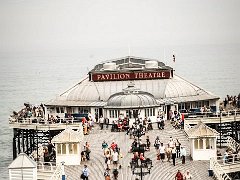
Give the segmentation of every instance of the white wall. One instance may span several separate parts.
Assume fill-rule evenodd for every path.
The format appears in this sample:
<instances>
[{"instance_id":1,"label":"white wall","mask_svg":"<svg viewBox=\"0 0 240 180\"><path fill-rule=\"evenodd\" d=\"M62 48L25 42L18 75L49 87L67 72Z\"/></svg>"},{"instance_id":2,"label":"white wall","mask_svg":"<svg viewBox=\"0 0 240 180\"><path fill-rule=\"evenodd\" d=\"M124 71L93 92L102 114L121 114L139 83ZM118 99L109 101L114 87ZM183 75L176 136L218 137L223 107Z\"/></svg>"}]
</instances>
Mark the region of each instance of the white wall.
<instances>
[{"instance_id":1,"label":"white wall","mask_svg":"<svg viewBox=\"0 0 240 180\"><path fill-rule=\"evenodd\" d=\"M57 154L56 157L56 164L61 163L63 160L65 163L65 165L80 165L81 160L81 156L80 153L78 154L63 154L65 155Z\"/></svg>"},{"instance_id":2,"label":"white wall","mask_svg":"<svg viewBox=\"0 0 240 180\"><path fill-rule=\"evenodd\" d=\"M196 149L198 150L193 150L192 155L193 160L210 160L210 158L215 157L216 157L216 149Z\"/></svg>"}]
</instances>

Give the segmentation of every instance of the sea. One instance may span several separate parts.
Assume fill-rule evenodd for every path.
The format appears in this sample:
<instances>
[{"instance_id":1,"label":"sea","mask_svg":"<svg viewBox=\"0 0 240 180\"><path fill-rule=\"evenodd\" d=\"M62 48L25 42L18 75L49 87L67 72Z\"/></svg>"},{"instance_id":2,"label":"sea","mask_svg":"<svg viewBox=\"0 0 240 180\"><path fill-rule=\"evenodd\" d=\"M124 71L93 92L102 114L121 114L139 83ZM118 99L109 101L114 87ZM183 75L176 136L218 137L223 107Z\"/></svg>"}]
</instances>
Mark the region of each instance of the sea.
<instances>
[{"instance_id":1,"label":"sea","mask_svg":"<svg viewBox=\"0 0 240 180\"><path fill-rule=\"evenodd\" d=\"M240 92L240 45L236 44L226 45L179 45L152 47L146 47L142 46L136 47L131 47L131 51L127 48L123 47L119 48L81 48L73 50L65 50L26 52L8 52L0 53L0 171L1 179L8 178L8 167L12 160L12 137L13 131L8 126L8 119L12 111L18 111L23 108L23 104L27 102L31 104L39 104L44 103L62 93L77 83L98 63L109 60L130 55L133 56L153 59L157 59L174 68L175 73L196 85L219 96L223 100L227 95L238 95ZM173 53L176 58L174 63L172 57Z\"/></svg>"}]
</instances>

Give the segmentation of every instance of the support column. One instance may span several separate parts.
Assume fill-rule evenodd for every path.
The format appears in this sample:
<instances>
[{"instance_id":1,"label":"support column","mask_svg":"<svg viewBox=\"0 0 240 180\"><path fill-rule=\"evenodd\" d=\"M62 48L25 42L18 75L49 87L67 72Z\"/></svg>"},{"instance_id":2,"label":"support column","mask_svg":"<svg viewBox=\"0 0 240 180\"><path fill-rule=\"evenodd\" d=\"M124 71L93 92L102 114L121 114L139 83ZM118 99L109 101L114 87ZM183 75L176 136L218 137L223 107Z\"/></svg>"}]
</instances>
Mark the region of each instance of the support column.
<instances>
[{"instance_id":1,"label":"support column","mask_svg":"<svg viewBox=\"0 0 240 180\"><path fill-rule=\"evenodd\" d=\"M203 138L203 149L206 149L206 138Z\"/></svg>"},{"instance_id":2,"label":"support column","mask_svg":"<svg viewBox=\"0 0 240 180\"><path fill-rule=\"evenodd\" d=\"M18 155L21 151L20 140L20 131L22 131L18 129L17 132L18 130L18 138L17 136L18 140Z\"/></svg>"},{"instance_id":3,"label":"support column","mask_svg":"<svg viewBox=\"0 0 240 180\"><path fill-rule=\"evenodd\" d=\"M25 141L24 136L24 130L22 130L22 140L21 138L22 142L22 152L26 151L25 150L25 146L24 139Z\"/></svg>"},{"instance_id":4,"label":"support column","mask_svg":"<svg viewBox=\"0 0 240 180\"><path fill-rule=\"evenodd\" d=\"M16 139L17 133L16 129L13 129L13 143L12 141L13 145L12 143L13 147L12 145L13 151L13 161L17 156L17 152Z\"/></svg>"},{"instance_id":5,"label":"support column","mask_svg":"<svg viewBox=\"0 0 240 180\"><path fill-rule=\"evenodd\" d=\"M200 139L196 139L198 140L198 149L200 149Z\"/></svg>"},{"instance_id":6,"label":"support column","mask_svg":"<svg viewBox=\"0 0 240 180\"><path fill-rule=\"evenodd\" d=\"M69 143L66 143L66 154L70 154L69 151Z\"/></svg>"}]
</instances>

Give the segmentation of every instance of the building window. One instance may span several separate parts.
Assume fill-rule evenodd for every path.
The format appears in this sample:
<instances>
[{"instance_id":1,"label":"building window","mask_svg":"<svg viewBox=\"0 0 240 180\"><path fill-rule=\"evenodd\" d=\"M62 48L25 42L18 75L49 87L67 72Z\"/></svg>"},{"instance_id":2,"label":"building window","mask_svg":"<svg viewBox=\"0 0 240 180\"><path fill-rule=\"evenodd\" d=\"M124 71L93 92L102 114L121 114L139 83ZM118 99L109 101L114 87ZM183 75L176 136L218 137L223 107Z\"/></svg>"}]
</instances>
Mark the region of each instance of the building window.
<instances>
[{"instance_id":1,"label":"building window","mask_svg":"<svg viewBox=\"0 0 240 180\"><path fill-rule=\"evenodd\" d=\"M62 107L56 107L56 112L59 113L64 113L64 108Z\"/></svg>"},{"instance_id":2,"label":"building window","mask_svg":"<svg viewBox=\"0 0 240 180\"><path fill-rule=\"evenodd\" d=\"M90 108L88 107L79 107L78 109L78 113L81 114L88 114L86 113L90 112Z\"/></svg>"},{"instance_id":3,"label":"building window","mask_svg":"<svg viewBox=\"0 0 240 180\"><path fill-rule=\"evenodd\" d=\"M78 153L78 149L77 146L78 148L77 143L76 143L74 144L73 145L73 150L74 154L77 154Z\"/></svg>"},{"instance_id":4,"label":"building window","mask_svg":"<svg viewBox=\"0 0 240 180\"><path fill-rule=\"evenodd\" d=\"M61 144L57 144L57 154L61 154Z\"/></svg>"},{"instance_id":5,"label":"building window","mask_svg":"<svg viewBox=\"0 0 240 180\"><path fill-rule=\"evenodd\" d=\"M74 154L73 145L75 144L69 144L69 154Z\"/></svg>"},{"instance_id":6,"label":"building window","mask_svg":"<svg viewBox=\"0 0 240 180\"><path fill-rule=\"evenodd\" d=\"M145 116L147 117L151 116L155 116L155 108L148 108L146 109L145 110Z\"/></svg>"},{"instance_id":7,"label":"building window","mask_svg":"<svg viewBox=\"0 0 240 180\"><path fill-rule=\"evenodd\" d=\"M62 154L66 154L66 144L62 144Z\"/></svg>"},{"instance_id":8,"label":"building window","mask_svg":"<svg viewBox=\"0 0 240 180\"><path fill-rule=\"evenodd\" d=\"M198 144L198 139L195 139L194 141L194 145L195 149L199 149Z\"/></svg>"},{"instance_id":9,"label":"building window","mask_svg":"<svg viewBox=\"0 0 240 180\"><path fill-rule=\"evenodd\" d=\"M109 110L110 118L118 118L119 116L119 110Z\"/></svg>"}]
</instances>

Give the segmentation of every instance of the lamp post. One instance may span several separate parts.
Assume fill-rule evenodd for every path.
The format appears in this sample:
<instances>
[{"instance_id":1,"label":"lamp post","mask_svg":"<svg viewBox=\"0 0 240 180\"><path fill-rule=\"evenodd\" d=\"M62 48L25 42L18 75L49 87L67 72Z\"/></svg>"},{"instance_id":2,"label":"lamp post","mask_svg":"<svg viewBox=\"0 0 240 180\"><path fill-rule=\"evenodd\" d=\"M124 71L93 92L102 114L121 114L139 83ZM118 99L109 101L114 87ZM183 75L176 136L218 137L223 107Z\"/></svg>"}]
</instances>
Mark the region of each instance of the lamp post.
<instances>
[{"instance_id":1,"label":"lamp post","mask_svg":"<svg viewBox=\"0 0 240 180\"><path fill-rule=\"evenodd\" d=\"M146 174L150 174L150 171L152 167L152 162L151 160L147 161L144 162L139 160L139 161L135 163L131 162L130 165L131 163L131 168L133 175L137 175L140 176L140 179L143 180L143 176L148 175Z\"/></svg>"},{"instance_id":2,"label":"lamp post","mask_svg":"<svg viewBox=\"0 0 240 180\"><path fill-rule=\"evenodd\" d=\"M141 180L143 180L143 176L150 174L150 171L152 167L152 159L151 161L148 157L146 160L141 160L143 161L139 160L141 159L133 160L130 162L132 173L136 175L140 176ZM134 152L143 153L143 157L144 155L145 150L144 146L141 146L140 139L140 138L143 134L142 135L142 130L140 124L140 122L135 120L135 124L136 126L134 130L135 136L137 136L138 140L136 150L135 148Z\"/></svg>"},{"instance_id":3,"label":"lamp post","mask_svg":"<svg viewBox=\"0 0 240 180\"><path fill-rule=\"evenodd\" d=\"M222 148L222 126L221 128L222 124L222 121L221 123L222 117L222 110L220 108L220 129L219 127L220 131L220 148Z\"/></svg>"}]
</instances>

